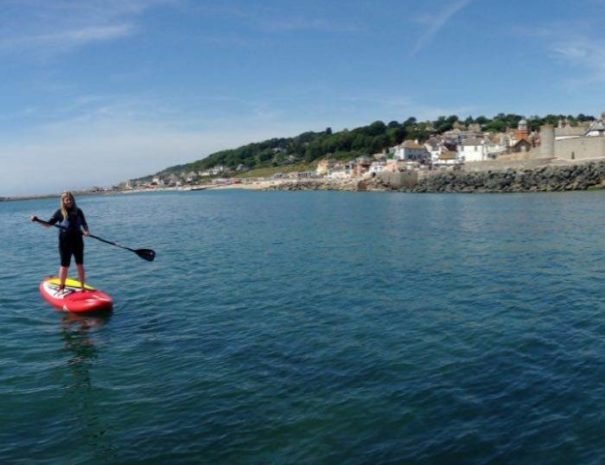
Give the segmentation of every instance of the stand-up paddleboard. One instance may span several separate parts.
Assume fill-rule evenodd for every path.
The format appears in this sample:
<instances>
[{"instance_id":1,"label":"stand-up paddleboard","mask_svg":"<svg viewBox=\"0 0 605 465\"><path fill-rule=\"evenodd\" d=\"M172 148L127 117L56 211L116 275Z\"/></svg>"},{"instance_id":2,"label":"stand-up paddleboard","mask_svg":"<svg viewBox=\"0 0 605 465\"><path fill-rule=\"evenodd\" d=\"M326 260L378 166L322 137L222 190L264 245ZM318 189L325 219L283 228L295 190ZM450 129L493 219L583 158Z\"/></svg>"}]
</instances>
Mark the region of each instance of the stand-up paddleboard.
<instances>
[{"instance_id":1,"label":"stand-up paddleboard","mask_svg":"<svg viewBox=\"0 0 605 465\"><path fill-rule=\"evenodd\" d=\"M76 313L82 313L108 311L112 309L113 305L113 301L111 297L105 293L87 284L86 283L83 291L80 281L68 278L65 283L65 289L59 291L60 279L57 277L48 277L41 282L39 288L41 294L48 303L60 310Z\"/></svg>"}]
</instances>

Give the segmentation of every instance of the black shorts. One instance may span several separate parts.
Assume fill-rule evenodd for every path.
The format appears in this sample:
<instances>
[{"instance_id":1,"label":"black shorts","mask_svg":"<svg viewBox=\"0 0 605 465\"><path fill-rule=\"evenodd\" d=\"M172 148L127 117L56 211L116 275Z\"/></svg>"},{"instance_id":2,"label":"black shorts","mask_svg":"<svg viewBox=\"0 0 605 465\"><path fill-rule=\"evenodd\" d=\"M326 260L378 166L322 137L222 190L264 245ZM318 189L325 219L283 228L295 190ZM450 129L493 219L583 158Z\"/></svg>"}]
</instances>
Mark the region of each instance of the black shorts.
<instances>
[{"instance_id":1,"label":"black shorts","mask_svg":"<svg viewBox=\"0 0 605 465\"><path fill-rule=\"evenodd\" d=\"M59 238L59 247L61 266L64 267L69 267L71 262L71 256L73 255L77 265L83 264L84 248L84 242L81 235L74 236L61 234Z\"/></svg>"}]
</instances>

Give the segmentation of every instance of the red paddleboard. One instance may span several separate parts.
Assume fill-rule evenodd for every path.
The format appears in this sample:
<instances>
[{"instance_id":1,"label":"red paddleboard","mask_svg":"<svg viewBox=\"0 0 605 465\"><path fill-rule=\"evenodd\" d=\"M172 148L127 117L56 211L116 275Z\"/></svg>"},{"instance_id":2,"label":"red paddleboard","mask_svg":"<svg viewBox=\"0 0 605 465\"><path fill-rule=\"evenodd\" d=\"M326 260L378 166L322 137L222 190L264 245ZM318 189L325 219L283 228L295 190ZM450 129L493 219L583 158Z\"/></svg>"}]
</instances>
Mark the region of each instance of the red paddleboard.
<instances>
[{"instance_id":1,"label":"red paddleboard","mask_svg":"<svg viewBox=\"0 0 605 465\"><path fill-rule=\"evenodd\" d=\"M41 294L46 301L57 309L68 312L77 313L85 313L105 311L110 311L113 306L113 301L111 297L105 293L87 284L86 283L83 291L80 281L68 278L65 283L65 288L60 292L59 287L60 281L58 277L48 277L41 282L39 288Z\"/></svg>"}]
</instances>

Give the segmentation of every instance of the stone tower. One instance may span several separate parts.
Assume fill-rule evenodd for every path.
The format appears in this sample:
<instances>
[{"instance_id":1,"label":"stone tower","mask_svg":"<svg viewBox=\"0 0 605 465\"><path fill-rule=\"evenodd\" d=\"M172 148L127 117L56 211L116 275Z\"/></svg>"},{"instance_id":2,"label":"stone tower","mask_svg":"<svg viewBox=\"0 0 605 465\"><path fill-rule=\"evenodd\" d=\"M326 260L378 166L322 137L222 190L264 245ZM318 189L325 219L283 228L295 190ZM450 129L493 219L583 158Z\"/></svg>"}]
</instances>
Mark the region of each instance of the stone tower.
<instances>
[{"instance_id":1,"label":"stone tower","mask_svg":"<svg viewBox=\"0 0 605 465\"><path fill-rule=\"evenodd\" d=\"M543 158L550 158L555 156L555 149L554 145L555 141L555 133L553 125L542 125L540 132L540 139L541 143L540 148L540 156Z\"/></svg>"}]
</instances>

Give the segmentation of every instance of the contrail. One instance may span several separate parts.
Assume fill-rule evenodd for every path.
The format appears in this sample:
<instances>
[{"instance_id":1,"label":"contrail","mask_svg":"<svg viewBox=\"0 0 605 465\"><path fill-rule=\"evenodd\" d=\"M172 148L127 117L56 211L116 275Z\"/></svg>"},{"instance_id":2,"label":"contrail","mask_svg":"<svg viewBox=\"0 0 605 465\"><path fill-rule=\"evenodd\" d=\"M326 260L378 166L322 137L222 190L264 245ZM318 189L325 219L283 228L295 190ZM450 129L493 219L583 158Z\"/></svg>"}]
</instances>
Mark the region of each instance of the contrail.
<instances>
[{"instance_id":1,"label":"contrail","mask_svg":"<svg viewBox=\"0 0 605 465\"><path fill-rule=\"evenodd\" d=\"M416 55L419 51L427 46L433 39L436 34L443 28L453 15L464 8L474 0L458 0L447 7L436 16L431 19L431 23L428 29L418 40L411 54L412 56Z\"/></svg>"}]
</instances>

